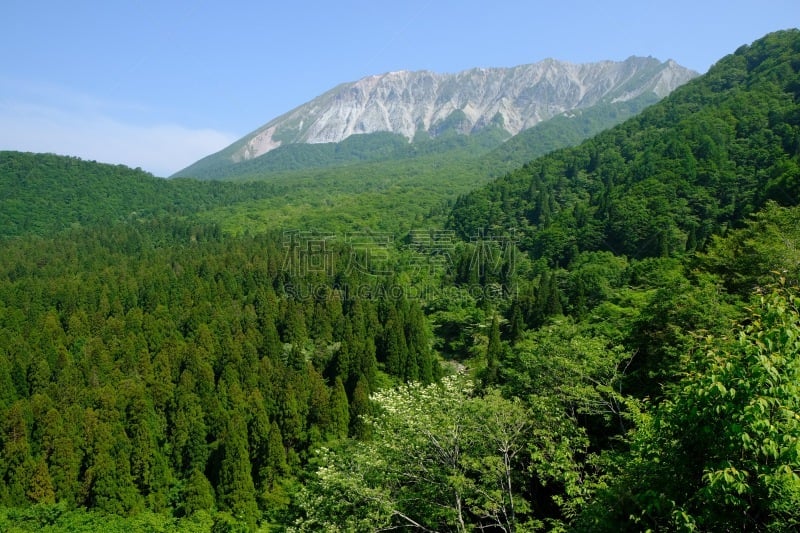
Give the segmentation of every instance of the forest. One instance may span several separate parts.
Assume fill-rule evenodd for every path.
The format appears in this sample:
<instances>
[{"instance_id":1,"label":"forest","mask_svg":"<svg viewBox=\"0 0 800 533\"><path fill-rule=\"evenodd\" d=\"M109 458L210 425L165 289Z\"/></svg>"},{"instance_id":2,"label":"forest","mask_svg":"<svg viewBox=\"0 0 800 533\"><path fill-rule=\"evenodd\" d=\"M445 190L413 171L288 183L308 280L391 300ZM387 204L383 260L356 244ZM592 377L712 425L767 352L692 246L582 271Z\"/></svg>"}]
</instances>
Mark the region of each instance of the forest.
<instances>
[{"instance_id":1,"label":"forest","mask_svg":"<svg viewBox=\"0 0 800 533\"><path fill-rule=\"evenodd\" d=\"M249 181L161 180L138 170L45 154L0 152L0 531L444 531L797 531L800 520L800 31L787 29L742 47L663 100L585 141L575 139L513 168L502 167L527 151L519 140L502 155L488 150L474 159L461 158L373 161Z\"/></svg>"}]
</instances>

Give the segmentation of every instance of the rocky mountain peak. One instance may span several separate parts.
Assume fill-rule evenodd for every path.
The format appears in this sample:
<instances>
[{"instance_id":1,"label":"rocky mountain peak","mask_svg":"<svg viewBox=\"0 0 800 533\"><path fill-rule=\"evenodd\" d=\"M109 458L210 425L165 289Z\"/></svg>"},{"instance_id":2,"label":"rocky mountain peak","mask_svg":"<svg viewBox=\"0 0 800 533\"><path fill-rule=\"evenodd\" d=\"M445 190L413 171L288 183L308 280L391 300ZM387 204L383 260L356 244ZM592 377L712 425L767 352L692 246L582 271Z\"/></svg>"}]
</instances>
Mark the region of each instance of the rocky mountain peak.
<instances>
[{"instance_id":1,"label":"rocky mountain peak","mask_svg":"<svg viewBox=\"0 0 800 533\"><path fill-rule=\"evenodd\" d=\"M660 98L698 74L671 61L661 62L652 58L632 57L620 62L606 61L584 64L574 64L551 59L510 68L475 68L452 74L440 74L428 71L393 71L342 84L305 104L269 122L224 151L231 162L238 162L258 157L284 144L340 142L352 135L379 132L399 133L410 140L420 132L433 136L449 129L468 134L492 125L501 127L513 135L564 112L597 104L603 101L611 102L629 100L650 91Z\"/></svg>"}]
</instances>

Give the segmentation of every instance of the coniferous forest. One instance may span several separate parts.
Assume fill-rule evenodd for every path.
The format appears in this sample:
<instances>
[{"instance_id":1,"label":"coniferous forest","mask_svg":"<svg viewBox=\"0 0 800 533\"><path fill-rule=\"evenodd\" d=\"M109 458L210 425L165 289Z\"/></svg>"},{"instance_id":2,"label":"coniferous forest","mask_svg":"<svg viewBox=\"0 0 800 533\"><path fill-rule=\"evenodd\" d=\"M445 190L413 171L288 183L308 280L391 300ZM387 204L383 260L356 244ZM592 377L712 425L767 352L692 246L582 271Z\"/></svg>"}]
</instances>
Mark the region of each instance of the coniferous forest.
<instances>
[{"instance_id":1,"label":"coniferous forest","mask_svg":"<svg viewBox=\"0 0 800 533\"><path fill-rule=\"evenodd\" d=\"M0 152L0 530L7 531L634 531L797 531L800 519L800 30L774 33L741 48L643 112L579 144L550 152L481 186L464 153L396 189L357 185L365 172L403 173L408 160L332 168L311 191L285 178L229 182L160 179L138 170L45 154ZM271 205L292 204L294 210L267 228ZM390 217L374 209L392 201ZM325 198L325 184L335 184L336 195ZM492 156L472 161L484 170Z\"/></svg>"}]
</instances>

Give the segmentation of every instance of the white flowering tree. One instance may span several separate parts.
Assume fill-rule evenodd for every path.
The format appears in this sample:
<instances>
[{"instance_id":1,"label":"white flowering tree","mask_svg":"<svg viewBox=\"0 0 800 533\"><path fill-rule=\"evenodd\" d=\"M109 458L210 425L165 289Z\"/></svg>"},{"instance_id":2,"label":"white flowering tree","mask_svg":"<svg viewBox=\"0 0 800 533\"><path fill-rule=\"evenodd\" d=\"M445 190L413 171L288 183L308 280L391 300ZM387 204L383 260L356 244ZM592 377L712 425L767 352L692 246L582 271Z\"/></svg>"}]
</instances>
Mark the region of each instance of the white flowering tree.
<instances>
[{"instance_id":1,"label":"white flowering tree","mask_svg":"<svg viewBox=\"0 0 800 533\"><path fill-rule=\"evenodd\" d=\"M303 515L296 525L299 531L375 531L409 527L422 531L464 531L483 528L510 532L535 529L541 523L533 520L534 511L521 490L530 487L536 459L546 460L553 443L538 443L542 423L532 418L530 410L519 401L506 399L494 390L481 396L475 394L471 383L463 378L451 377L429 386L411 384L373 394L377 414L370 420L373 438L368 442L351 442L336 450L326 449L319 452L317 473L300 494L297 501Z\"/></svg>"}]
</instances>

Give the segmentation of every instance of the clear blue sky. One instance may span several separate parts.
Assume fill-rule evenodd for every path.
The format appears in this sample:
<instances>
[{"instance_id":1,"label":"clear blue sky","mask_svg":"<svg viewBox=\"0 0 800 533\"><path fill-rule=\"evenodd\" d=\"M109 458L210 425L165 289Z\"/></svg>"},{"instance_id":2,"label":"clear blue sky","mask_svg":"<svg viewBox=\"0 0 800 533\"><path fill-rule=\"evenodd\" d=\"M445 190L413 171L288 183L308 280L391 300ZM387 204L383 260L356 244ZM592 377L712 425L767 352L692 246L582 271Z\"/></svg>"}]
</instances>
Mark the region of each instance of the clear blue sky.
<instances>
[{"instance_id":1,"label":"clear blue sky","mask_svg":"<svg viewBox=\"0 0 800 533\"><path fill-rule=\"evenodd\" d=\"M167 176L342 82L398 69L455 72L474 67L511 66L553 58L576 63L624 59L632 55L670 59L702 73L720 58L770 32L800 26L800 0L541 1L533 0L407 0L389 3L379 0L293 1L51 0L4 0L0 6L0 149L51 152L144 168L158 175Z\"/></svg>"}]
</instances>

